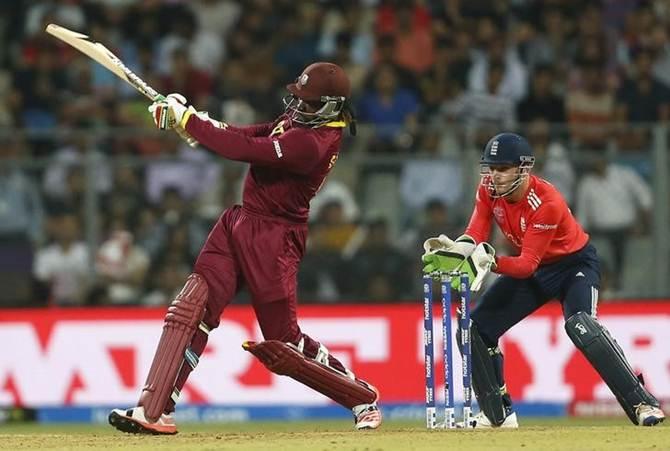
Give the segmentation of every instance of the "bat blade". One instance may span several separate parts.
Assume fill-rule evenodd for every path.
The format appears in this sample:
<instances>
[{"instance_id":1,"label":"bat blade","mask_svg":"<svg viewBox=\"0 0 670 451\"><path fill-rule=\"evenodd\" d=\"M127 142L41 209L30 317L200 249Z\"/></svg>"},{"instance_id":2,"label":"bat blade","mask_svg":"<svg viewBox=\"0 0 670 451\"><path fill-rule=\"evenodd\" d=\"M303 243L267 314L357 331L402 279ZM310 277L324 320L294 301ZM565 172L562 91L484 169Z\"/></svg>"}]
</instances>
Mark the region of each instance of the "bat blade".
<instances>
[{"instance_id":1,"label":"bat blade","mask_svg":"<svg viewBox=\"0 0 670 451\"><path fill-rule=\"evenodd\" d=\"M55 24L49 24L45 31L50 34L78 50L91 58L112 72L151 100L155 100L163 96L151 87L132 71L112 52L103 45L90 39L88 35L73 31Z\"/></svg>"}]
</instances>

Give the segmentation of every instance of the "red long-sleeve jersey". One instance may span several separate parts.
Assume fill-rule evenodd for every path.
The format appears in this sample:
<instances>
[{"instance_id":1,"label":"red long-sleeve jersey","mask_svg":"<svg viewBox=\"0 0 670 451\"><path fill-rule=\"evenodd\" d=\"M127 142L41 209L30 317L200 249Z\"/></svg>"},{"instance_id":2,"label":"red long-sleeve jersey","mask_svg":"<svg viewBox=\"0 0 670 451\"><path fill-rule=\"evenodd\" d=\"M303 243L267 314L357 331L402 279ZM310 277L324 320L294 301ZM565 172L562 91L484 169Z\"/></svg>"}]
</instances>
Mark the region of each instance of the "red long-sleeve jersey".
<instances>
[{"instance_id":1,"label":"red long-sleeve jersey","mask_svg":"<svg viewBox=\"0 0 670 451\"><path fill-rule=\"evenodd\" d=\"M195 114L187 114L182 120L182 126L204 147L228 159L250 163L250 169L246 177L243 192L243 208L252 213L281 218L294 222L303 223L307 221L310 201L319 189L338 158L344 122L332 122L317 128L293 127L290 119L282 115L275 122L244 127L235 127L225 124L219 127Z\"/></svg>"},{"instance_id":2,"label":"red long-sleeve jersey","mask_svg":"<svg viewBox=\"0 0 670 451\"><path fill-rule=\"evenodd\" d=\"M512 203L504 198L492 198L484 186L480 185L477 193L474 210L465 232L477 242L488 241L493 217L505 236L518 252L517 256L510 257L502 256L496 259L497 267L496 272L516 278L526 278L531 276L540 265L555 262L563 256L574 253L584 247L590 238L576 220L559 191L548 182L536 176L531 175L529 184L525 195L520 201Z\"/></svg>"}]
</instances>

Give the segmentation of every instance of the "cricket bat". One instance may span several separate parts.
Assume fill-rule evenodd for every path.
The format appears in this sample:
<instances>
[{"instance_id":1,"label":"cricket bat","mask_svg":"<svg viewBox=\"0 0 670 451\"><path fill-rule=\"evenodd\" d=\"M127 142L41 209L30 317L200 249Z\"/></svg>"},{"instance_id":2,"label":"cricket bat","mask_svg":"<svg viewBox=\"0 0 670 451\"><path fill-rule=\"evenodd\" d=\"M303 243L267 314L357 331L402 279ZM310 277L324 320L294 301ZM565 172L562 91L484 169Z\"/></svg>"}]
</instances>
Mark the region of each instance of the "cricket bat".
<instances>
[{"instance_id":1,"label":"cricket bat","mask_svg":"<svg viewBox=\"0 0 670 451\"><path fill-rule=\"evenodd\" d=\"M46 29L46 32L75 48L81 52L94 60L109 70L134 88L139 92L152 101L163 100L165 97L150 86L131 70L112 52L102 44L91 40L88 35L73 31L61 26L54 24L49 24ZM174 129L194 148L198 143L182 129L177 127Z\"/></svg>"}]
</instances>

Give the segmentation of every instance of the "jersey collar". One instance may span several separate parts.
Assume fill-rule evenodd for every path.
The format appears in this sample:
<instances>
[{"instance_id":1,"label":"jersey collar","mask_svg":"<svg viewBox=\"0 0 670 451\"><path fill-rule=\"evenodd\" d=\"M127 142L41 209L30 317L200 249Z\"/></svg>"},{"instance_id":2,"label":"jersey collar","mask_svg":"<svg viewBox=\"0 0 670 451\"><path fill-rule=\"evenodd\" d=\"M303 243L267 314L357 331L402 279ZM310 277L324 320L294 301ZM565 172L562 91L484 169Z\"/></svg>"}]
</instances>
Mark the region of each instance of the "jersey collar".
<instances>
[{"instance_id":1,"label":"jersey collar","mask_svg":"<svg viewBox=\"0 0 670 451\"><path fill-rule=\"evenodd\" d=\"M325 123L323 126L335 128L343 128L347 126L346 122L342 121L330 121L332 122Z\"/></svg>"}]
</instances>

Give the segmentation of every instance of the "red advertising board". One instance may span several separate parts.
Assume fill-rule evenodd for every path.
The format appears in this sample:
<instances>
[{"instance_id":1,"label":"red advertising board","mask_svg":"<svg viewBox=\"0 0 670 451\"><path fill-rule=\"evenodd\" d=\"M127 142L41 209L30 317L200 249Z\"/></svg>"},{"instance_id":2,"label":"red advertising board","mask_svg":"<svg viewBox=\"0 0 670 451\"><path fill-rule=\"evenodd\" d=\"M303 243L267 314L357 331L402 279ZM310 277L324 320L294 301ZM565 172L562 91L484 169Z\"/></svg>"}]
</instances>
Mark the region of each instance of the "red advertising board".
<instances>
[{"instance_id":1,"label":"red advertising board","mask_svg":"<svg viewBox=\"0 0 670 451\"><path fill-rule=\"evenodd\" d=\"M46 406L108 404L134 404L144 381L161 329L163 310L138 308L97 308L86 309L0 310L0 405ZM303 331L320 340L360 377L370 381L380 389L384 402L421 403L424 395L422 325L422 306L417 304L359 306L302 306L299 311ZM613 398L597 375L574 347L564 331L560 306L553 304L543 308L510 330L502 339L508 387L515 401L572 404L576 401L608 400ZM220 327L211 334L206 352L183 394L185 402L252 405L281 404L322 405L329 402L289 379L268 373L252 356L241 349L243 340L262 339L251 308L244 306L233 306L226 311ZM643 372L648 385L659 398L670 399L670 301L617 303L599 306L599 317L617 339L635 369ZM435 332L441 330L436 312ZM461 377L456 364L456 381ZM434 342L441 343L439 333Z\"/></svg>"}]
</instances>

